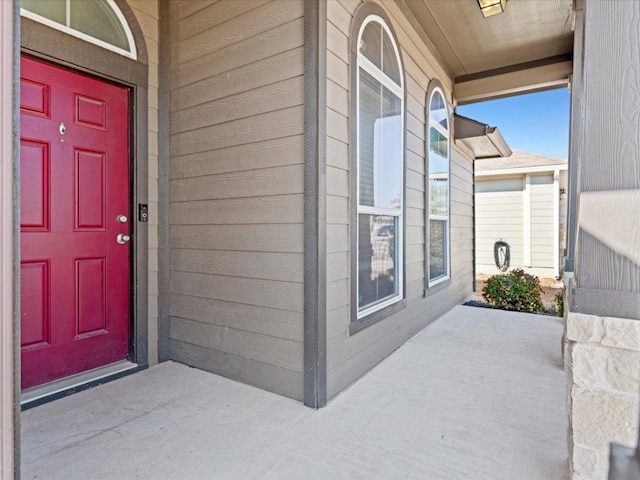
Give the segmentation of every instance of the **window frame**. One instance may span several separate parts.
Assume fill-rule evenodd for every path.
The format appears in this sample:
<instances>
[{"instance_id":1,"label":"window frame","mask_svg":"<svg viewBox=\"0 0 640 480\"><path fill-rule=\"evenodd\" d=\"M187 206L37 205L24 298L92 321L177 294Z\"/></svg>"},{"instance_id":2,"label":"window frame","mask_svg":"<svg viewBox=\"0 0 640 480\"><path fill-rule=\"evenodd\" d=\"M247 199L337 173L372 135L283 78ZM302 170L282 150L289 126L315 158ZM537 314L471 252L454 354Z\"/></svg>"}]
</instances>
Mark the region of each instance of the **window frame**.
<instances>
[{"instance_id":1,"label":"window frame","mask_svg":"<svg viewBox=\"0 0 640 480\"><path fill-rule=\"evenodd\" d=\"M428 90L426 98L426 143L425 169L426 173L425 178L425 266L426 288L428 289L447 281L451 279L451 151L451 140L452 136L451 111L442 84L435 79ZM430 171L431 133L432 128L447 139L447 144L447 215L434 215L430 213L431 175ZM430 271L431 248L430 237L431 230L430 225L430 220L445 221L445 274L432 279ZM431 106L435 95L440 95L446 112L447 125L446 129L433 118Z\"/></svg>"},{"instance_id":2,"label":"window frame","mask_svg":"<svg viewBox=\"0 0 640 480\"><path fill-rule=\"evenodd\" d=\"M21 7L20 12L21 16L32 20L90 43L132 59L136 60L138 59L136 43L132 32L124 15L114 0L105 0L108 6L112 9L124 31L129 45L129 50L123 49L112 44L99 39L91 35L62 24L43 16ZM70 0L66 0L67 4L67 23L69 20L70 4Z\"/></svg>"},{"instance_id":3,"label":"window frame","mask_svg":"<svg viewBox=\"0 0 640 480\"><path fill-rule=\"evenodd\" d=\"M383 10L377 4L369 3L363 6L354 19L351 30L352 76L351 88L352 96L351 142L352 158L351 166L352 176L351 252L352 264L351 320L349 328L349 334L355 333L382 319L405 306L405 254L404 238L405 222L405 161L406 139L406 90L402 58L396 37ZM400 101L400 134L398 151L400 187L400 208L396 210L360 205L360 76L361 69L370 75ZM361 308L359 304L360 287L359 282L359 235L360 215L381 215L394 217L396 225L395 252L395 264L396 274L394 280L395 295ZM391 42L399 74L399 84L393 80L360 52L359 43L365 28L372 22L378 23Z\"/></svg>"}]
</instances>

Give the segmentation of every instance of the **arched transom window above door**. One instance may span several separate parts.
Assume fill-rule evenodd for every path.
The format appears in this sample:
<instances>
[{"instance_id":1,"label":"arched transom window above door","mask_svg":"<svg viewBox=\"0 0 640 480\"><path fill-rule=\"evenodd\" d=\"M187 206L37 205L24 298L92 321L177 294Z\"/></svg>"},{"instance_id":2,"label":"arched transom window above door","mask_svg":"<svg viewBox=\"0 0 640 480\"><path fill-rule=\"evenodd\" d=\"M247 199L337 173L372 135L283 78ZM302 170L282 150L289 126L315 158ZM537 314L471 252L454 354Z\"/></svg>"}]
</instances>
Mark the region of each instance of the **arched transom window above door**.
<instances>
[{"instance_id":1,"label":"arched transom window above door","mask_svg":"<svg viewBox=\"0 0 640 480\"><path fill-rule=\"evenodd\" d=\"M20 0L21 15L99 46L133 59L137 59L137 53L133 35L124 16L114 0Z\"/></svg>"}]
</instances>

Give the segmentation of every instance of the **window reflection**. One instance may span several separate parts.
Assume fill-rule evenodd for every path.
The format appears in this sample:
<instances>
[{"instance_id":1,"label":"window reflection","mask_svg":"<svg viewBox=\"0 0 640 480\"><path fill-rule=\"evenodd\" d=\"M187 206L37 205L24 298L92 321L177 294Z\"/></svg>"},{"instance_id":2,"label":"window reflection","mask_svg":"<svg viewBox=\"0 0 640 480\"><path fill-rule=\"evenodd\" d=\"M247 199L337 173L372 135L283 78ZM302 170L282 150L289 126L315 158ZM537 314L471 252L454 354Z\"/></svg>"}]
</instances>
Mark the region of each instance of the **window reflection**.
<instances>
[{"instance_id":1,"label":"window reflection","mask_svg":"<svg viewBox=\"0 0 640 480\"><path fill-rule=\"evenodd\" d=\"M435 90L431 98L429 112L428 187L428 210L429 214L428 231L428 248L429 282L446 278L449 274L448 258L449 254L449 194L450 190L449 177L450 162L449 157L449 147L448 116L445 101L440 91Z\"/></svg>"},{"instance_id":2,"label":"window reflection","mask_svg":"<svg viewBox=\"0 0 640 480\"><path fill-rule=\"evenodd\" d=\"M360 214L359 219L359 242L358 246L359 256L359 294L358 303L359 307L372 305L397 294L396 269L396 244L397 217Z\"/></svg>"},{"instance_id":3,"label":"window reflection","mask_svg":"<svg viewBox=\"0 0 640 480\"><path fill-rule=\"evenodd\" d=\"M359 51L378 68L382 69L382 51L381 47L383 30L381 25L376 22L369 22L363 30L359 43Z\"/></svg>"},{"instance_id":4,"label":"window reflection","mask_svg":"<svg viewBox=\"0 0 640 480\"><path fill-rule=\"evenodd\" d=\"M360 205L389 209L400 209L401 203L402 173L401 164L398 160L401 149L401 137L402 120L400 115L401 107L401 100L365 71L361 69L360 76L359 157Z\"/></svg>"},{"instance_id":5,"label":"window reflection","mask_svg":"<svg viewBox=\"0 0 640 480\"><path fill-rule=\"evenodd\" d=\"M402 288L402 247L399 236L402 228L404 175L403 168L403 108L403 90L399 58L388 29L380 17L371 16L366 19L358 42L357 91L357 157L358 162L357 227L358 236L357 253L358 290L357 294L358 318L362 317L399 299Z\"/></svg>"},{"instance_id":6,"label":"window reflection","mask_svg":"<svg viewBox=\"0 0 640 480\"><path fill-rule=\"evenodd\" d=\"M448 139L434 128L432 127L430 131L429 166L429 213L432 215L448 215L449 178L448 167Z\"/></svg>"},{"instance_id":7,"label":"window reflection","mask_svg":"<svg viewBox=\"0 0 640 480\"><path fill-rule=\"evenodd\" d=\"M429 271L430 278L433 279L446 275L447 271L446 264L447 253L446 230L446 222L442 220L430 220L429 238L430 246Z\"/></svg>"},{"instance_id":8,"label":"window reflection","mask_svg":"<svg viewBox=\"0 0 640 480\"><path fill-rule=\"evenodd\" d=\"M440 125L446 129L448 129L448 116L446 106L443 97L437 92L432 98L430 109L430 114L431 120Z\"/></svg>"}]
</instances>

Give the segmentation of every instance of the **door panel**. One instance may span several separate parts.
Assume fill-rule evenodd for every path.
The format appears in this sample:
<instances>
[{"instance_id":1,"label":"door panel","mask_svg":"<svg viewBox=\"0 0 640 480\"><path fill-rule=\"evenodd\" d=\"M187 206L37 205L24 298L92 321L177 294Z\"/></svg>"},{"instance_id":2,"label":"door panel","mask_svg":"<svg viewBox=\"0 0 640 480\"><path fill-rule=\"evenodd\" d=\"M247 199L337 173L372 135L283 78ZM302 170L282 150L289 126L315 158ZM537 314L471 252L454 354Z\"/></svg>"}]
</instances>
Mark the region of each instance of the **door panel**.
<instances>
[{"instance_id":1,"label":"door panel","mask_svg":"<svg viewBox=\"0 0 640 480\"><path fill-rule=\"evenodd\" d=\"M49 343L50 322L49 307L50 300L49 261L23 262L21 266L21 283L22 315L23 321L21 327L22 344L23 348L32 348L44 346Z\"/></svg>"},{"instance_id":2,"label":"door panel","mask_svg":"<svg viewBox=\"0 0 640 480\"><path fill-rule=\"evenodd\" d=\"M49 143L29 141L22 140L20 152L21 170L21 223L22 231L48 231L50 214L50 183L49 176L50 166Z\"/></svg>"},{"instance_id":3,"label":"door panel","mask_svg":"<svg viewBox=\"0 0 640 480\"><path fill-rule=\"evenodd\" d=\"M91 259L76 259L76 278L77 318L78 320L75 335L76 338L85 335L101 334L106 332L106 308L107 300L105 295L106 279L106 258L93 258Z\"/></svg>"},{"instance_id":4,"label":"door panel","mask_svg":"<svg viewBox=\"0 0 640 480\"><path fill-rule=\"evenodd\" d=\"M130 234L130 224L118 222L118 214L129 216L128 117L128 89L28 58L22 57L21 62L21 233L22 388L27 388L125 359L129 348L130 272L129 267L130 245L116 243L118 233Z\"/></svg>"},{"instance_id":5,"label":"door panel","mask_svg":"<svg viewBox=\"0 0 640 480\"><path fill-rule=\"evenodd\" d=\"M89 230L102 230L105 226L106 207L105 203L106 183L106 155L102 152L91 152L77 149L75 153L75 172L74 191L75 202L74 206L75 214L75 231Z\"/></svg>"}]
</instances>

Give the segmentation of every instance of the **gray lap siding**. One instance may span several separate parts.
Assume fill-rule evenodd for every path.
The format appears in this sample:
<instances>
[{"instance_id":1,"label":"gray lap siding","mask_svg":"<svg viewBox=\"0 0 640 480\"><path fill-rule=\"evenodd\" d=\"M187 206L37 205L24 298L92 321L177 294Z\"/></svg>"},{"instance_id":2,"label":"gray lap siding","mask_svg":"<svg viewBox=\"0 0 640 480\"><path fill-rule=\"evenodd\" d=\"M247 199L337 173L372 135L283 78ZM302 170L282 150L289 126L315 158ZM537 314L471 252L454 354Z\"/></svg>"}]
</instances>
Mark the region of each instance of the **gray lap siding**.
<instances>
[{"instance_id":1,"label":"gray lap siding","mask_svg":"<svg viewBox=\"0 0 640 480\"><path fill-rule=\"evenodd\" d=\"M171 45L170 130L171 359L301 400L303 392L303 3L298 0L223 0L216 2L170 2L170 40Z\"/></svg>"},{"instance_id":2,"label":"gray lap siding","mask_svg":"<svg viewBox=\"0 0 640 480\"><path fill-rule=\"evenodd\" d=\"M406 307L349 337L351 282L349 230L350 204L349 177L356 173L349 170L350 139L349 130L351 107L348 102L351 95L355 95L349 76L350 67L349 38L352 17L361 2L341 0L328 2L327 105L327 368L327 395L330 399L383 359L413 335L471 294L473 269L473 166L469 153L451 145L451 279L439 288L424 293L425 275L424 267L425 247L425 99L430 80L436 78L444 84L450 99L452 81L433 57L429 54L420 37L394 2L379 2L387 14L395 31L403 59L406 90L405 196L405 222L404 251Z\"/></svg>"}]
</instances>

